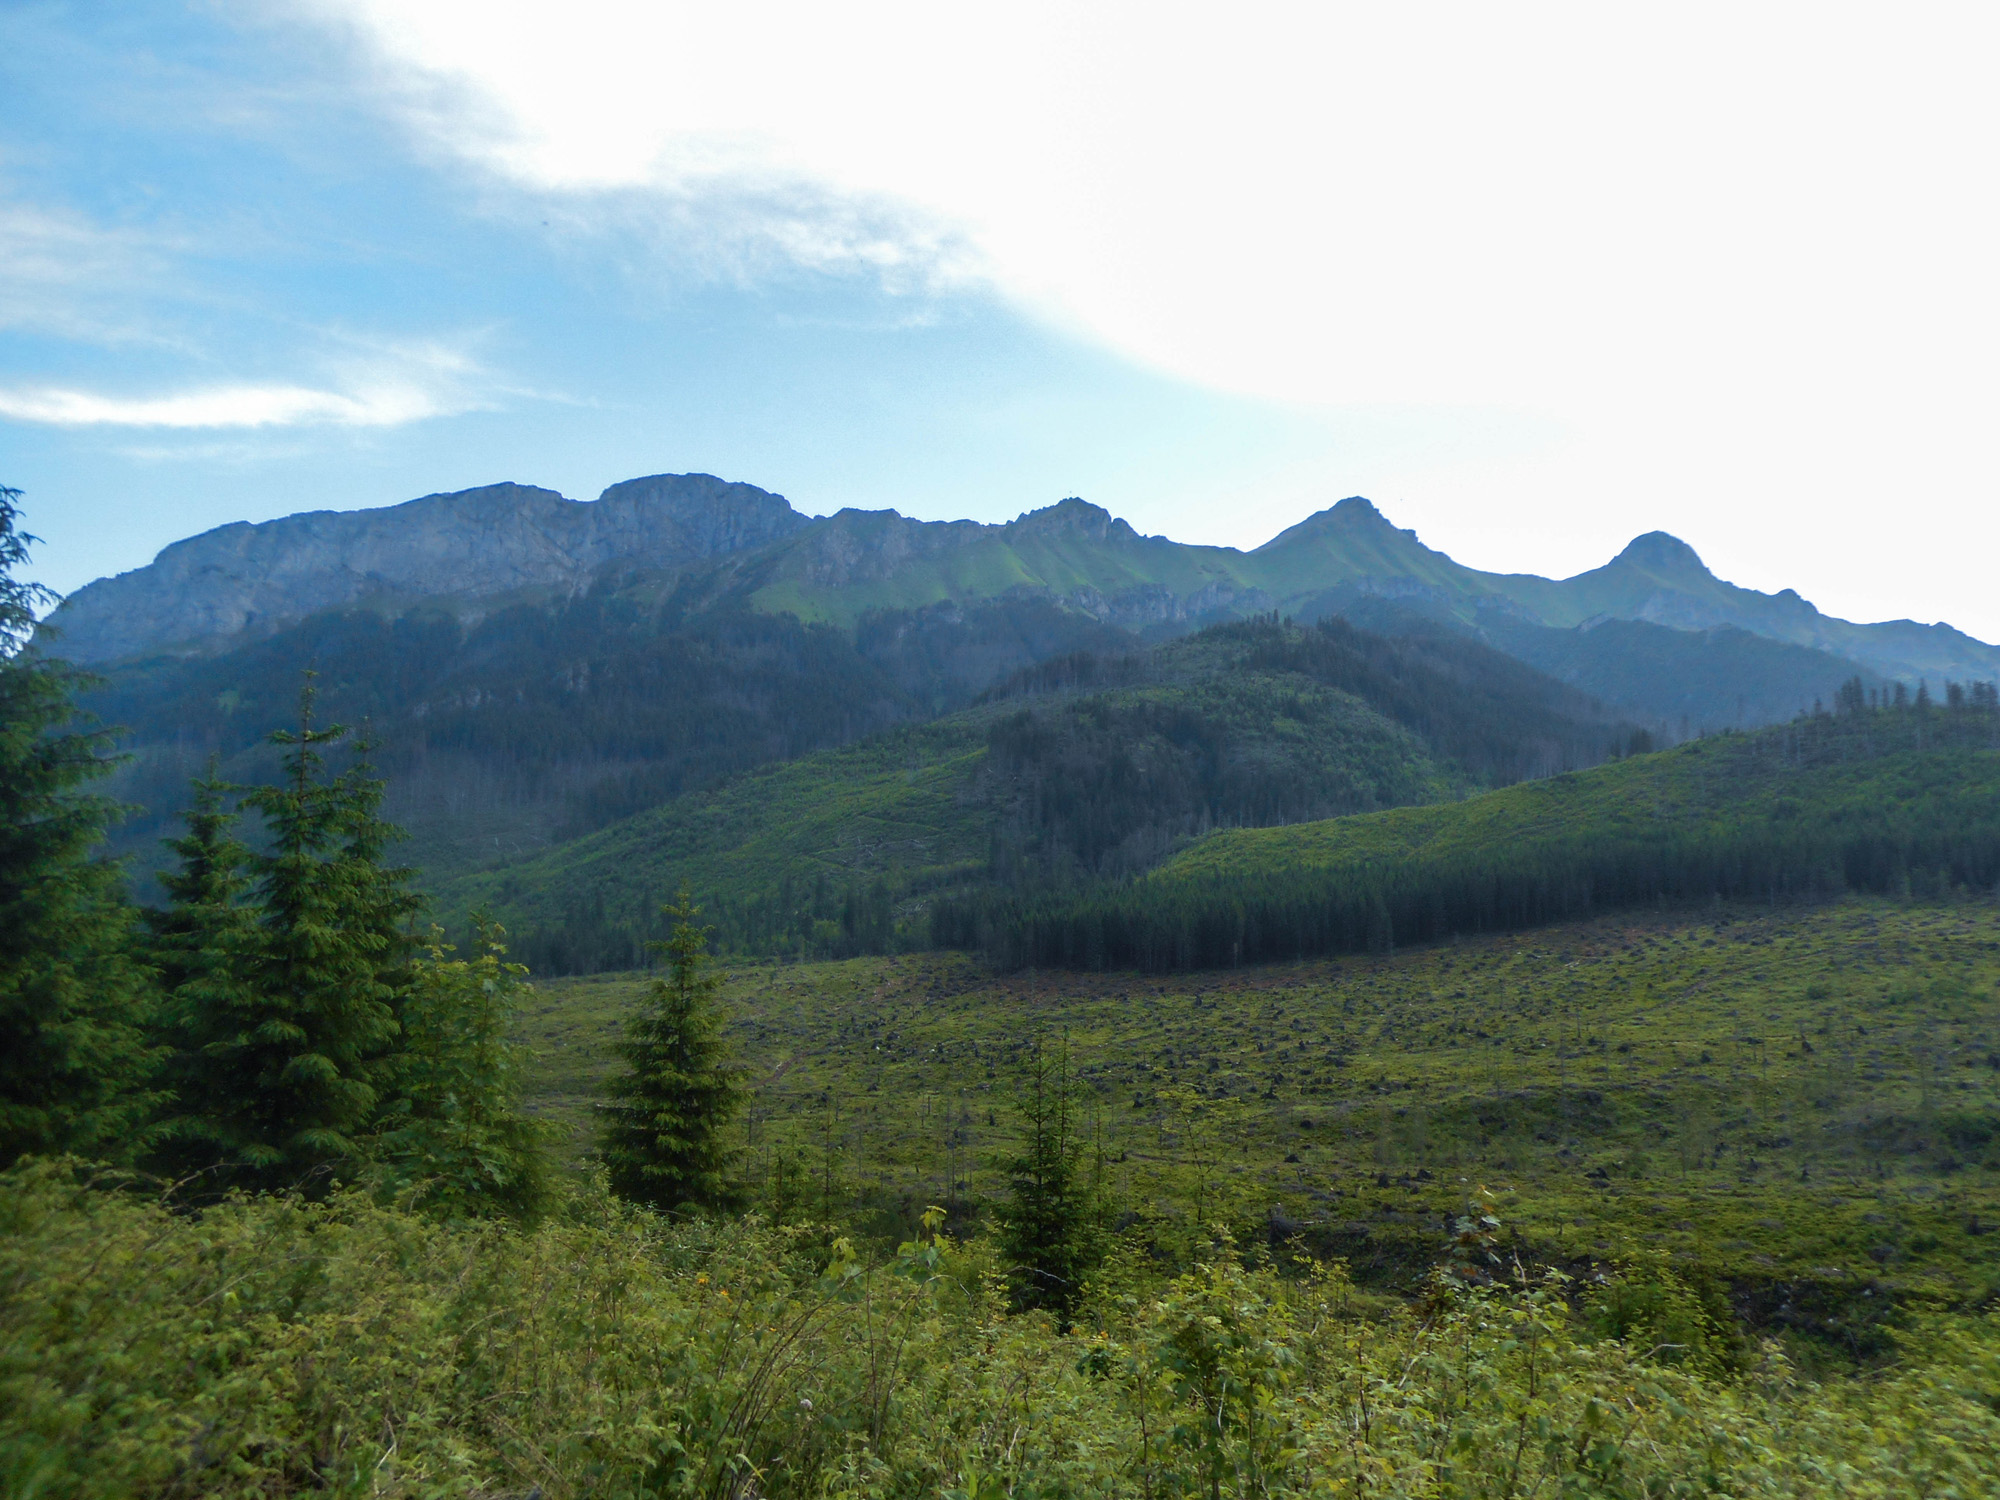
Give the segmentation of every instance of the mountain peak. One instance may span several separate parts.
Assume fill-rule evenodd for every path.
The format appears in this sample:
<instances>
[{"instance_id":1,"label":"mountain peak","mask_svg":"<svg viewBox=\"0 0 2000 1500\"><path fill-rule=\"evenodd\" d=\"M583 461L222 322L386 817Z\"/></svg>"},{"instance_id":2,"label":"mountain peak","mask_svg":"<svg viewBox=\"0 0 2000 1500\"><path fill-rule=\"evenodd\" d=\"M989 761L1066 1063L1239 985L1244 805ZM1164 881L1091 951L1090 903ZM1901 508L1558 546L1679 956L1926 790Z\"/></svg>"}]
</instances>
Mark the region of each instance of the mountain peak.
<instances>
[{"instance_id":1,"label":"mountain peak","mask_svg":"<svg viewBox=\"0 0 2000 1500\"><path fill-rule=\"evenodd\" d=\"M793 533L810 523L782 497L745 483L725 481L706 473L648 475L614 484L601 493L595 507L601 529L623 527L636 532L678 528L682 550L692 556L714 556L759 545Z\"/></svg>"},{"instance_id":2,"label":"mountain peak","mask_svg":"<svg viewBox=\"0 0 2000 1500\"><path fill-rule=\"evenodd\" d=\"M1627 564L1652 572L1709 575L1709 571L1692 546L1664 531L1652 531L1636 537L1613 561Z\"/></svg>"},{"instance_id":3,"label":"mountain peak","mask_svg":"<svg viewBox=\"0 0 2000 1500\"><path fill-rule=\"evenodd\" d=\"M1023 513L1011 525L1034 532L1074 534L1098 540L1113 536L1123 537L1137 536L1129 524L1112 516L1105 508L1076 497L1067 497L1054 505Z\"/></svg>"}]
</instances>

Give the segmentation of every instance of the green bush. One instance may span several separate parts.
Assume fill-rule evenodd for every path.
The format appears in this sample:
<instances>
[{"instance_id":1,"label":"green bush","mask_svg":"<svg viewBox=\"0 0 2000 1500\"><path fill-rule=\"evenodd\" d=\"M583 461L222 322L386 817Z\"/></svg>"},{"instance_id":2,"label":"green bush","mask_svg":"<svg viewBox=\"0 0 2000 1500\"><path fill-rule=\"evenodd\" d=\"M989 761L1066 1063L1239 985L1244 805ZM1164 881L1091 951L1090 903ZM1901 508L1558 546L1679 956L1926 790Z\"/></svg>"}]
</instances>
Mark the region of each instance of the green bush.
<instances>
[{"instance_id":1,"label":"green bush","mask_svg":"<svg viewBox=\"0 0 2000 1500\"><path fill-rule=\"evenodd\" d=\"M1244 1264L1224 1247L1188 1275L1161 1284L1126 1256L1065 1336L1043 1315L1008 1316L992 1255L926 1231L878 1267L754 1222L670 1222L591 1192L529 1231L500 1222L441 1223L346 1192L323 1202L239 1198L189 1216L46 1163L0 1177L0 1491L16 1497L342 1494L396 1496L1047 1496L1627 1496L1988 1495L2000 1482L2000 1324L1991 1317L1934 1319L1907 1336L1899 1363L1875 1377L1808 1383L1768 1347L1733 1376L1668 1363L1572 1317L1562 1284L1446 1282L1422 1309L1365 1315L1337 1269L1292 1279Z\"/></svg>"}]
</instances>

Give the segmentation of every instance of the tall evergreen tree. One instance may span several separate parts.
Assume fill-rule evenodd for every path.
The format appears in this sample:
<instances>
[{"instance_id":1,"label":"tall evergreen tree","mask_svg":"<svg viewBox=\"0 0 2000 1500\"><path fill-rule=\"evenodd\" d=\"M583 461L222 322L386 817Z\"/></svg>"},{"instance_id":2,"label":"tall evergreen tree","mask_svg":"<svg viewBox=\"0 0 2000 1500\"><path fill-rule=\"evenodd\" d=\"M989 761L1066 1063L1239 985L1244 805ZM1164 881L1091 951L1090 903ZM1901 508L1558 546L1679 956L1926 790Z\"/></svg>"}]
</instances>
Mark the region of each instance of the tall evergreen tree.
<instances>
[{"instance_id":1,"label":"tall evergreen tree","mask_svg":"<svg viewBox=\"0 0 2000 1500\"><path fill-rule=\"evenodd\" d=\"M220 778L213 758L206 776L196 779L183 835L163 842L177 858L177 867L157 876L171 903L146 915L152 934L150 957L160 986L159 1034L169 1050L162 1081L172 1096L152 1165L175 1177L212 1167L234 1155L233 1133L223 1125L229 1116L211 1090L230 1074L227 1059L237 1046L246 1018L257 1010L248 975L258 953L258 929L247 899L251 851L235 836L236 811L226 803L234 788Z\"/></svg>"},{"instance_id":2,"label":"tall evergreen tree","mask_svg":"<svg viewBox=\"0 0 2000 1500\"><path fill-rule=\"evenodd\" d=\"M184 1107L197 1117L181 1127L183 1136L208 1140L226 1180L259 1188L303 1185L320 1169L347 1169L359 1161L396 1063L397 1009L414 939L406 928L420 901L406 887L409 871L383 868L380 856L397 832L378 817L383 787L363 757L344 776L329 775L323 751L345 738L345 727L314 728L311 673L301 692L300 730L272 736L285 750L281 783L252 789L242 800L264 819L270 848L249 861L255 922L247 955L188 1022L200 1045L181 1054Z\"/></svg>"},{"instance_id":3,"label":"tall evergreen tree","mask_svg":"<svg viewBox=\"0 0 2000 1500\"><path fill-rule=\"evenodd\" d=\"M521 1068L526 1049L507 1039L527 968L507 961L503 928L476 914L477 952L471 959L455 958L437 930L413 969L400 1012L402 1035L395 1091L376 1150L392 1186L417 1188L430 1208L447 1212L532 1217L544 1207L548 1195L547 1128L520 1109Z\"/></svg>"},{"instance_id":4,"label":"tall evergreen tree","mask_svg":"<svg viewBox=\"0 0 2000 1500\"><path fill-rule=\"evenodd\" d=\"M1102 1257L1102 1244L1082 1166L1082 1145L1075 1127L1073 1091L1066 1041L1052 1052L1039 1039L1033 1048L1019 1103L1023 1129L1018 1153L1006 1163L1008 1195L999 1208L1001 1250L1011 1267L1010 1284L1017 1307L1049 1309L1066 1321L1082 1296L1084 1278Z\"/></svg>"},{"instance_id":5,"label":"tall evergreen tree","mask_svg":"<svg viewBox=\"0 0 2000 1500\"><path fill-rule=\"evenodd\" d=\"M109 770L110 733L75 727L74 694L93 680L32 645L36 607L56 597L40 585L15 578L35 539L18 528L19 491L0 486L0 1164L24 1154L66 1151L121 1158L138 1145L140 1124L153 1104L148 1090L155 1059L140 1030L146 976L133 957L134 921L117 867L91 856L120 809L80 789Z\"/></svg>"},{"instance_id":6,"label":"tall evergreen tree","mask_svg":"<svg viewBox=\"0 0 2000 1500\"><path fill-rule=\"evenodd\" d=\"M145 914L155 938L149 955L163 990L168 994L217 969L244 950L249 922L243 899L251 881L247 870L252 853L234 834L238 813L225 803L235 788L219 777L217 760L212 757L206 775L193 780L190 807L181 815L185 832L162 843L177 857L178 867L156 877L169 898L170 907Z\"/></svg>"},{"instance_id":7,"label":"tall evergreen tree","mask_svg":"<svg viewBox=\"0 0 2000 1500\"><path fill-rule=\"evenodd\" d=\"M675 903L662 909L673 924L668 940L648 946L666 959L666 972L652 982L646 1003L630 1022L619 1051L627 1070L610 1081L608 1101L599 1105L602 1150L613 1190L626 1199L664 1210L683 1208L730 1209L741 1200L731 1174L733 1153L722 1137L725 1127L741 1104L740 1073L726 1061L716 997L721 982L710 966L707 929L696 924L699 910L684 887Z\"/></svg>"}]
</instances>

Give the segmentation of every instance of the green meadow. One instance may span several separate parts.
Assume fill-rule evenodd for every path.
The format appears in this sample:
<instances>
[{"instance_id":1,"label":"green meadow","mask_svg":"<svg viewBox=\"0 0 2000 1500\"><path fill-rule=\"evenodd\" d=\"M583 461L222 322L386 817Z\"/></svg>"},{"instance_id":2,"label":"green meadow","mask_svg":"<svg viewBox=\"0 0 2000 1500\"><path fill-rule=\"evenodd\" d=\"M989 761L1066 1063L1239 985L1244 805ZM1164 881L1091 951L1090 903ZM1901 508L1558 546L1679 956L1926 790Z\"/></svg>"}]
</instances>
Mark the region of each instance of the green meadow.
<instances>
[{"instance_id":1,"label":"green meadow","mask_svg":"<svg viewBox=\"0 0 2000 1500\"><path fill-rule=\"evenodd\" d=\"M1481 1186L1499 1195L1512 1249L1527 1261L1584 1267L1661 1253L1697 1270L1748 1325L1796 1340L1813 1357L1880 1353L1880 1324L1898 1305L1975 1305L2000 1285L2000 908L1988 899L1929 904L1857 899L1796 909L1716 908L1612 919L1379 955L1176 976L989 971L967 957L935 954L732 968L727 993L732 1039L752 1092L739 1143L768 1213L855 1222L892 1243L934 1202L969 1230L993 1201L1017 1125L1016 1091L1027 1047L1063 1044L1086 1095L1090 1166L1116 1224L1166 1261L1218 1221L1243 1238L1345 1260L1363 1287L1408 1292L1438 1259L1449 1223ZM547 981L522 1015L534 1106L586 1146L591 1098L642 976Z\"/></svg>"}]
</instances>

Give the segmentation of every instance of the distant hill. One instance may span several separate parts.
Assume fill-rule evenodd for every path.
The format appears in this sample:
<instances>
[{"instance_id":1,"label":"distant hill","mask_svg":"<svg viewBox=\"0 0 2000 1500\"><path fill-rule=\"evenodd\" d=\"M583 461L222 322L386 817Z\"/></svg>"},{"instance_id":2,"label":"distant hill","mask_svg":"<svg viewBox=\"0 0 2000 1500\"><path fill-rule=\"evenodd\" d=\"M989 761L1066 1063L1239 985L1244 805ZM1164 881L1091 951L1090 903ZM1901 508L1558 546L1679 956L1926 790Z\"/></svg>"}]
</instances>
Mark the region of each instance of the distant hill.
<instances>
[{"instance_id":1,"label":"distant hill","mask_svg":"<svg viewBox=\"0 0 2000 1500\"><path fill-rule=\"evenodd\" d=\"M1783 721L1830 700L1843 683L2000 678L2000 652L1939 625L1854 625L1825 617L1791 594L1765 596L1718 581L1674 538L1644 536L1605 567L1566 581L1477 572L1423 545L1359 497L1341 501L1250 552L1153 538L1074 497L1002 525L915 521L886 510L807 518L777 494L704 475L659 475L614 485L591 503L509 483L359 512L320 512L218 529L168 547L151 566L88 585L56 610L38 644L100 668L109 680L87 707L130 733L112 792L135 807L113 850L133 857L142 892L193 776L215 757L225 776L254 781L270 767L269 733L291 722L302 670L316 670L324 716L372 726L409 859L432 885L542 854L750 772L961 712L1034 669L1085 653L1106 667L1220 622L1346 619L1405 643L1392 666L1420 690L1445 660L1467 704L1523 703L1567 685L1575 702L1547 710L1573 725L1619 720L1662 745L1705 732ZM1177 714L1209 724L1229 696L1200 692L1206 706L1108 705L1100 750L1127 734L1180 771L1156 823L1118 833L1155 857L1202 819L1277 823L1375 804L1337 800L1321 776L1347 743L1338 716L1306 719L1314 743L1277 756L1299 783L1253 806L1193 772ZM1471 744L1446 745L1401 711L1386 679L1363 689L1330 678L1420 739L1447 777L1482 786L1600 758L1567 729L1542 738L1561 747L1506 767ZM1106 850L1071 828L1053 842L1021 832L1017 854L1080 879L1106 873ZM1154 692L1177 670L1170 651L1137 670ZM1275 722L1266 703L1244 703L1245 725ZM1066 728L1058 738L1072 749L1093 736ZM1428 797L1402 785L1385 802Z\"/></svg>"},{"instance_id":2,"label":"distant hill","mask_svg":"<svg viewBox=\"0 0 2000 1500\"><path fill-rule=\"evenodd\" d=\"M502 918L533 965L560 973L633 964L663 899L685 881L719 922L725 945L746 951L837 954L926 941L930 903L952 891L1063 890L1148 869L1215 827L1268 825L1464 796L1477 789L1593 764L1628 745L1634 728L1607 719L1591 700L1479 644L1454 635L1389 640L1332 620L1310 629L1266 621L1222 625L1147 651L1110 657L1078 652L1016 674L979 704L941 719L745 773L531 857L445 882L439 906L454 923L481 906Z\"/></svg>"},{"instance_id":3,"label":"distant hill","mask_svg":"<svg viewBox=\"0 0 2000 1500\"><path fill-rule=\"evenodd\" d=\"M1650 726L1668 743L1703 733L1783 722L1833 702L1845 684L1858 677L1866 690L1881 691L1887 679L1853 661L1831 653L1760 636L1734 625L1682 630L1638 620L1602 619L1566 629L1536 624L1504 608L1481 608L1468 620L1454 610L1414 600L1367 597L1346 601L1340 616L1388 635L1444 627L1475 638L1601 700L1609 707Z\"/></svg>"}]
</instances>

